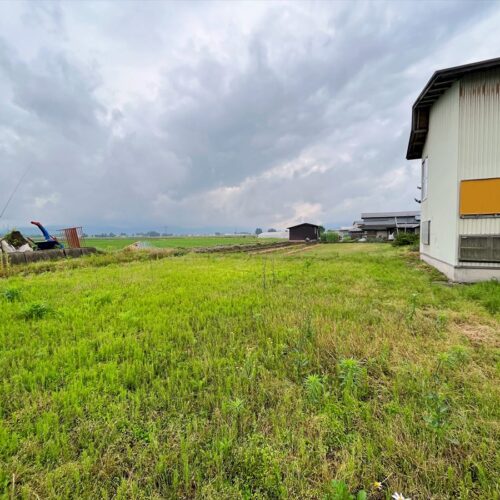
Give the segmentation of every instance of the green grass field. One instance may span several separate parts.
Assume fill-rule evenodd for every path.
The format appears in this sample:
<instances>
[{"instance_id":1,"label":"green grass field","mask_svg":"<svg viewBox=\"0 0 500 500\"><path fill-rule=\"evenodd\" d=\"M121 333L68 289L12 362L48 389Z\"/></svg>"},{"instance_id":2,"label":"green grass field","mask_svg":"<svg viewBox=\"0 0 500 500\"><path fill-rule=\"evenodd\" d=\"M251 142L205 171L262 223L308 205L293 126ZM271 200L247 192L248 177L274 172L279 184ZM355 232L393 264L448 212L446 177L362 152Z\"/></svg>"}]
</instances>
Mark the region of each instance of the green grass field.
<instances>
[{"instance_id":1,"label":"green grass field","mask_svg":"<svg viewBox=\"0 0 500 500\"><path fill-rule=\"evenodd\" d=\"M0 279L0 496L7 498L195 498L224 499L247 498L317 498L346 500L363 489L371 499L386 499L397 490L414 499L472 498L499 499L499 371L500 283L486 283L469 286L446 286L440 276L405 251L381 244L331 244L290 254L288 249L264 255L229 254L187 255L114 264L107 254L67 262L47 263L54 271ZM382 491L374 489L373 482L382 481Z\"/></svg>"},{"instance_id":2,"label":"green grass field","mask_svg":"<svg viewBox=\"0 0 500 500\"><path fill-rule=\"evenodd\" d=\"M209 236L189 237L184 237L147 238L139 237L131 237L123 238L119 237L113 238L87 238L85 243L89 246L93 246L102 250L119 250L137 241L141 241L148 242L151 246L159 248L186 248L207 247L221 245L250 244L259 242L263 244L275 241L270 239L259 239L254 236Z\"/></svg>"}]
</instances>

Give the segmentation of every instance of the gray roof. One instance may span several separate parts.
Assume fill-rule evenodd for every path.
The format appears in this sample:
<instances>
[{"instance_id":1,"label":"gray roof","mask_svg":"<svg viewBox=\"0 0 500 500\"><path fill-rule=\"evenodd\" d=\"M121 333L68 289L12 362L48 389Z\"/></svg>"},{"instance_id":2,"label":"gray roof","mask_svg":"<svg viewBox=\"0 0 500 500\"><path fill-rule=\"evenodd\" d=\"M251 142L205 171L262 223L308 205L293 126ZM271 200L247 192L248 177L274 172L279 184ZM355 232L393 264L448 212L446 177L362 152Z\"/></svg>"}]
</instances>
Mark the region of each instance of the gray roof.
<instances>
[{"instance_id":1,"label":"gray roof","mask_svg":"<svg viewBox=\"0 0 500 500\"><path fill-rule=\"evenodd\" d=\"M439 98L442 94L452 86L454 82L460 79L465 75L474 72L483 71L500 67L500 58L496 58L469 64L435 71L413 105L412 110L412 122L410 135L406 158L409 160L421 158L429 127L429 120L430 110L432 106Z\"/></svg>"},{"instance_id":2,"label":"gray roof","mask_svg":"<svg viewBox=\"0 0 500 500\"><path fill-rule=\"evenodd\" d=\"M415 217L420 216L420 211L403 211L401 212L390 212L368 213L362 213L361 216L362 219L377 218L383 218L406 217ZM362 223L364 221L359 221Z\"/></svg>"}]
</instances>

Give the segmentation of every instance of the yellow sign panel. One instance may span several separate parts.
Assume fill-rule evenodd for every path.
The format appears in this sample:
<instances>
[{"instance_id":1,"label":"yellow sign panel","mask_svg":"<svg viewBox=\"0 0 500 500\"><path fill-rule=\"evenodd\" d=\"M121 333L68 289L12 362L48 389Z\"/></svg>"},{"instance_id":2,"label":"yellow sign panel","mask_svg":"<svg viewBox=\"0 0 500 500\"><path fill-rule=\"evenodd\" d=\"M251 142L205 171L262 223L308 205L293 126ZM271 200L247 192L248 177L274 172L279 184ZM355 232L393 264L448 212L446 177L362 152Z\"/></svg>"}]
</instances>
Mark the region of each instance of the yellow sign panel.
<instances>
[{"instance_id":1,"label":"yellow sign panel","mask_svg":"<svg viewBox=\"0 0 500 500\"><path fill-rule=\"evenodd\" d=\"M469 215L489 215L500 214L500 178L492 178L490 179L485 179L467 180L461 181L460 192L460 215L464 216Z\"/></svg>"}]
</instances>

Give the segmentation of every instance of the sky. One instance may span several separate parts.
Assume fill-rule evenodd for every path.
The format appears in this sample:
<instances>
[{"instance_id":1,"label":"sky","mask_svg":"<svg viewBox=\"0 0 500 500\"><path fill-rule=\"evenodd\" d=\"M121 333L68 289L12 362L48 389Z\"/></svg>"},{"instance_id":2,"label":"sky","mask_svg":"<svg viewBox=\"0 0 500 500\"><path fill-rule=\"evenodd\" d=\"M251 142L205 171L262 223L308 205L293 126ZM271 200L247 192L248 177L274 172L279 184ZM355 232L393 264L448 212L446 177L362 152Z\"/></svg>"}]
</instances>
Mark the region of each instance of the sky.
<instances>
[{"instance_id":1,"label":"sky","mask_svg":"<svg viewBox=\"0 0 500 500\"><path fill-rule=\"evenodd\" d=\"M280 228L305 221L337 227L359 218L360 212L418 210L420 164L405 159L413 103L434 70L500 56L500 3L439 1L409 2L296 2L83 2L0 2L0 212L21 177L25 176L0 222L0 228L26 226L33 218L53 227L78 225L106 228Z\"/></svg>"}]
</instances>

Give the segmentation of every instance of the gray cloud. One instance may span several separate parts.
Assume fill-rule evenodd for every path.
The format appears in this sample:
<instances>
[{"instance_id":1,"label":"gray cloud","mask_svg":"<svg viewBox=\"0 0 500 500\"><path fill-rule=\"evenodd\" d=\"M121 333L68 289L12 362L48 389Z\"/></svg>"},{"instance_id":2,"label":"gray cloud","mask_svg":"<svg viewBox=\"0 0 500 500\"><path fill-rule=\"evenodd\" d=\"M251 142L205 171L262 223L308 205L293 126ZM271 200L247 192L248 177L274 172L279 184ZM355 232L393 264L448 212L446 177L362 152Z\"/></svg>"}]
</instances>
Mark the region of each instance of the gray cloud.
<instances>
[{"instance_id":1,"label":"gray cloud","mask_svg":"<svg viewBox=\"0 0 500 500\"><path fill-rule=\"evenodd\" d=\"M434 69L499 55L500 37L494 29L500 19L500 10L495 4L445 2L405 3L216 3L160 4L69 3L0 4L0 141L0 206L28 165L33 168L0 225L22 225L33 217L55 224L228 226L283 225L304 218L335 225L356 219L361 211L414 208L419 166L404 160L412 102ZM490 30L488 49L469 41Z\"/></svg>"}]
</instances>

